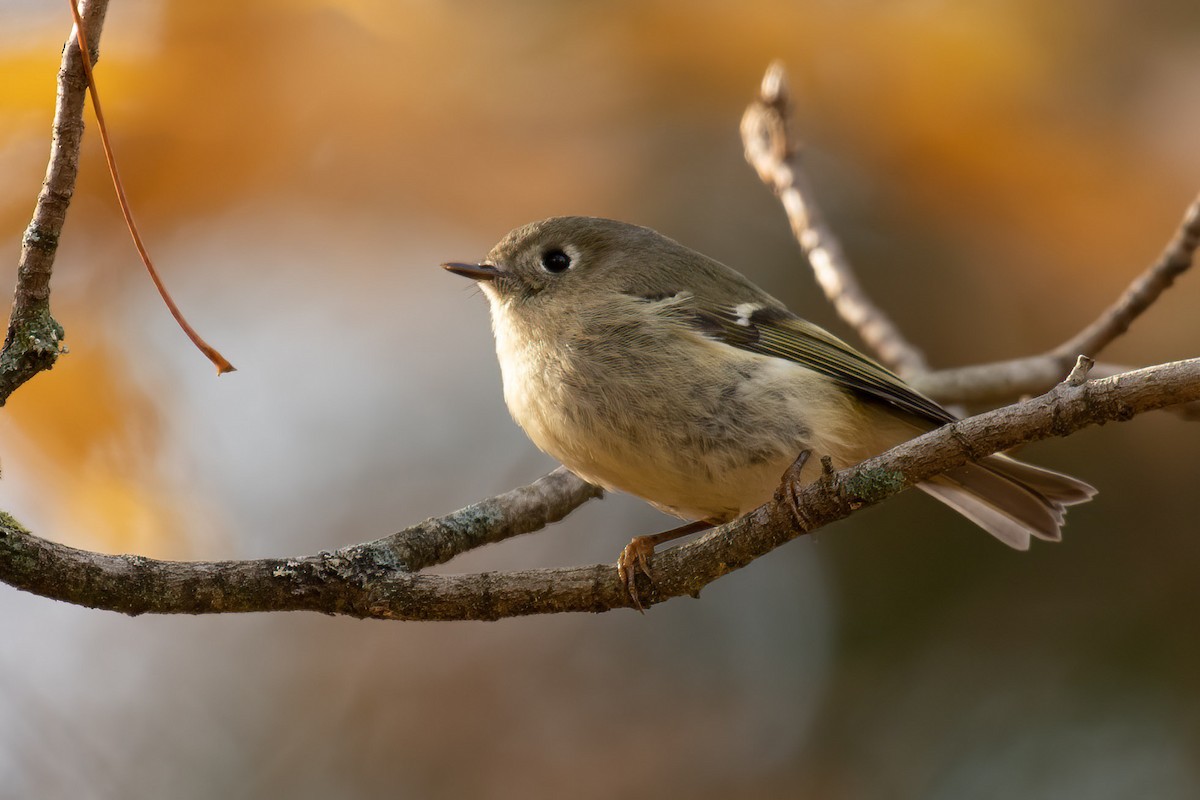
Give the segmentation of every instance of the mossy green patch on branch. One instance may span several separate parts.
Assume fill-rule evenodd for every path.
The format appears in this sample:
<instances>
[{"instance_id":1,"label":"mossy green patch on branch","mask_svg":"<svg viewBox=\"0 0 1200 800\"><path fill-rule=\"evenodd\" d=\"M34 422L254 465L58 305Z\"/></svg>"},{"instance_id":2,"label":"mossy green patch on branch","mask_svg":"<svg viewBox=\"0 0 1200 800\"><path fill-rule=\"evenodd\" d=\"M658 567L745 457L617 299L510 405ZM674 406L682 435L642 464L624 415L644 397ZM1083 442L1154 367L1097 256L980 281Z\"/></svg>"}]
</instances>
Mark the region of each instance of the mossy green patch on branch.
<instances>
[{"instance_id":1,"label":"mossy green patch on branch","mask_svg":"<svg viewBox=\"0 0 1200 800\"><path fill-rule=\"evenodd\" d=\"M13 319L10 324L9 336L0 355L0 406L13 391L36 374L53 367L59 355L67 351L63 346L65 335L63 327L51 316L48 306L42 305L26 316Z\"/></svg>"},{"instance_id":2,"label":"mossy green patch on branch","mask_svg":"<svg viewBox=\"0 0 1200 800\"><path fill-rule=\"evenodd\" d=\"M63 327L51 315L47 304L40 304L32 314L22 316L11 321L10 335L3 354L6 359L18 359L25 351L41 355L48 352L56 354L60 352L65 335Z\"/></svg>"},{"instance_id":3,"label":"mossy green patch on branch","mask_svg":"<svg viewBox=\"0 0 1200 800\"><path fill-rule=\"evenodd\" d=\"M851 499L861 500L866 503L876 503L904 489L907 485L903 473L899 471L880 468L860 470L845 481L843 489L846 496Z\"/></svg>"},{"instance_id":4,"label":"mossy green patch on branch","mask_svg":"<svg viewBox=\"0 0 1200 800\"><path fill-rule=\"evenodd\" d=\"M0 510L0 535L15 533L23 535L32 535L29 531L7 512Z\"/></svg>"}]
</instances>

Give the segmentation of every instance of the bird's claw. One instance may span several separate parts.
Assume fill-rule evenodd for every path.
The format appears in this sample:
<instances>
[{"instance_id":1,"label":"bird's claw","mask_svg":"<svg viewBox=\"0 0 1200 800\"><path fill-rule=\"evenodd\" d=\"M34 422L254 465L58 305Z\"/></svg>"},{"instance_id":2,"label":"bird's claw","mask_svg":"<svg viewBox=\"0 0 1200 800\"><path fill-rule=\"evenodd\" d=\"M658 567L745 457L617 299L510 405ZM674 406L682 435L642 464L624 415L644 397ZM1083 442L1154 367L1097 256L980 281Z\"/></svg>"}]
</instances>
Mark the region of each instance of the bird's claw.
<instances>
[{"instance_id":1,"label":"bird's claw","mask_svg":"<svg viewBox=\"0 0 1200 800\"><path fill-rule=\"evenodd\" d=\"M654 579L649 567L654 553L655 544L652 536L634 537L629 544L622 550L617 562L617 568L619 576L627 591L634 606L639 612L644 613L644 608L639 596L636 585L637 571L641 572L653 583Z\"/></svg>"},{"instance_id":2,"label":"bird's claw","mask_svg":"<svg viewBox=\"0 0 1200 800\"><path fill-rule=\"evenodd\" d=\"M802 529L807 530L809 526L807 517L800 502L800 493L802 488L801 479L802 472L811 454L809 450L803 450L791 466L785 472L780 486L794 522Z\"/></svg>"}]
</instances>

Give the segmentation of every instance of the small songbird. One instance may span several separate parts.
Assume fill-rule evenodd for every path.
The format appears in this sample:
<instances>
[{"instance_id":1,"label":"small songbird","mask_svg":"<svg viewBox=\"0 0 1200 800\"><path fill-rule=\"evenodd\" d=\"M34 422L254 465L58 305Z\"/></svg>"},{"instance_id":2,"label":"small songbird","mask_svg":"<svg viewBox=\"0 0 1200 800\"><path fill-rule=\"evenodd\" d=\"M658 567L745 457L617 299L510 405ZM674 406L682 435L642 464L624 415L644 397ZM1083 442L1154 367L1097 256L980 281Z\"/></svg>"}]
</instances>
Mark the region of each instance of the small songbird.
<instances>
[{"instance_id":1,"label":"small songbird","mask_svg":"<svg viewBox=\"0 0 1200 800\"><path fill-rule=\"evenodd\" d=\"M447 263L443 268L476 281L488 298L507 407L534 443L587 482L637 495L664 512L693 522L665 533L634 538L618 558L618 568L636 606L635 568L650 576L649 561L656 544L735 519L768 501L801 451L830 457L835 468L845 468L955 419L948 411L830 333L804 320L734 270L645 227L599 218L557 216L513 230L479 264ZM1028 549L1031 537L1058 541L1066 507L1089 500L1096 490L1083 481L995 454L917 485L1015 549ZM814 480L821 466L815 457L799 472L802 483Z\"/></svg>"}]
</instances>

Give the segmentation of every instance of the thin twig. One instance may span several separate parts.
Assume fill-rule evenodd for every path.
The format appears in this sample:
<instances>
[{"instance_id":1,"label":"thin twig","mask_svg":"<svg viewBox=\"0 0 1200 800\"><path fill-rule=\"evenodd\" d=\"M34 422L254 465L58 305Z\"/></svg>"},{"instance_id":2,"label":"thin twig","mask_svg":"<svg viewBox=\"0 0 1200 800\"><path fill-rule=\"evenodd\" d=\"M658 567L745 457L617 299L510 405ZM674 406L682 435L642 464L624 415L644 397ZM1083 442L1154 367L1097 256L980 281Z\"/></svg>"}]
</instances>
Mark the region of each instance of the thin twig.
<instances>
[{"instance_id":1,"label":"thin twig","mask_svg":"<svg viewBox=\"0 0 1200 800\"><path fill-rule=\"evenodd\" d=\"M47 172L30 223L23 237L13 304L4 345L0 355L0 406L19 387L38 373L52 368L62 350L64 331L50 313L50 281L59 240L76 181L83 128L82 118L87 86L80 50L74 32L66 42L58 75L57 96ZM108 4L107 0L84 0L81 11L91 46L97 47Z\"/></svg>"},{"instance_id":2,"label":"thin twig","mask_svg":"<svg viewBox=\"0 0 1200 800\"><path fill-rule=\"evenodd\" d=\"M754 167L762 181L772 188L782 203L795 236L808 259L820 286L843 320L853 327L881 362L906 377L928 371L922 352L908 340L886 314L868 298L848 262L837 239L824 221L799 164L799 150L790 131L791 108L783 64L776 62L769 67L763 79L759 96L747 109L740 125L747 161Z\"/></svg>"},{"instance_id":3,"label":"thin twig","mask_svg":"<svg viewBox=\"0 0 1200 800\"><path fill-rule=\"evenodd\" d=\"M0 580L18 588L80 605L129 613L213 613L292 610L409 620L494 619L511 616L572 611L603 611L630 606L630 598L612 565L465 575L413 574L397 563L397 549L372 543L305 557L222 562L172 562L75 550L34 536L5 514L0 514ZM881 501L907 487L980 456L1036 440L1068 435L1089 425L1126 420L1146 411L1200 399L1200 358L1148 368L1075 386L1064 382L1045 395L943 427L857 465L793 491L781 491L765 506L696 540L656 555L655 583L638 586L644 604L655 603L675 596L696 595L704 586L790 540ZM473 513L431 521L436 526L474 526L479 518ZM535 528L540 522L505 516L494 523L514 530ZM793 513L791 493L803 514Z\"/></svg>"},{"instance_id":4,"label":"thin twig","mask_svg":"<svg viewBox=\"0 0 1200 800\"><path fill-rule=\"evenodd\" d=\"M118 169L105 122L97 86L92 72L87 43L87 36L74 0L67 0L75 22L75 28L83 58L83 66L95 113L102 147L121 211L136 249L153 283L173 318L191 342L216 366L218 375L234 371L235 367L218 351L206 342L186 320L161 279L149 255L133 217Z\"/></svg>"},{"instance_id":5,"label":"thin twig","mask_svg":"<svg viewBox=\"0 0 1200 800\"><path fill-rule=\"evenodd\" d=\"M434 518L368 544L345 549L355 558L360 551L386 552L400 568L413 572L444 563L465 552L519 535L533 532L562 519L586 501L603 496L603 490L582 480L564 467L560 467L533 483L474 504L441 518Z\"/></svg>"},{"instance_id":6,"label":"thin twig","mask_svg":"<svg viewBox=\"0 0 1200 800\"><path fill-rule=\"evenodd\" d=\"M1153 304L1165 290L1173 284L1176 278L1191 267L1196 249L1200 244L1200 196L1188 208L1176 233L1158 260L1135 279L1118 300L1095 321L1077 335L1053 350L1050 355L1069 359L1078 354L1085 354L1094 358L1110 343L1128 330L1133 321Z\"/></svg>"},{"instance_id":7,"label":"thin twig","mask_svg":"<svg viewBox=\"0 0 1200 800\"><path fill-rule=\"evenodd\" d=\"M1079 386L1083 384L1087 381L1089 373L1095 365L1095 361L1087 356L1083 355L1079 355L1075 365L1065 380L1065 383L1070 386Z\"/></svg>"},{"instance_id":8,"label":"thin twig","mask_svg":"<svg viewBox=\"0 0 1200 800\"><path fill-rule=\"evenodd\" d=\"M1094 358L1117 337L1127 331L1133 321L1156 301L1175 279L1190 268L1200 243L1200 197L1188 207L1178 229L1159 259L1133 280L1119 300L1079 334L1055 348L1038 356L944 370L913 376L910 380L915 387L943 403L982 403L1002 401L1043 391L1054 384L1081 353Z\"/></svg>"}]
</instances>

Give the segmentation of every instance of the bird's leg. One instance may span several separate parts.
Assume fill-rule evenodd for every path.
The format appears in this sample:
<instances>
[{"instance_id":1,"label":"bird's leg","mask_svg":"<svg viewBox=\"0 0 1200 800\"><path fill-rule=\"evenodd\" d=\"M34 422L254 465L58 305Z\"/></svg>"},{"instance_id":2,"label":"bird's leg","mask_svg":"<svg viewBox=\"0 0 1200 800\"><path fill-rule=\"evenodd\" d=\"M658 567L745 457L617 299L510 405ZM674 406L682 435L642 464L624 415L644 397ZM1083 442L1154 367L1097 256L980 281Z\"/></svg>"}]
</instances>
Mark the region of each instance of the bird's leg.
<instances>
[{"instance_id":1,"label":"bird's leg","mask_svg":"<svg viewBox=\"0 0 1200 800\"><path fill-rule=\"evenodd\" d=\"M801 482L802 472L811 455L811 451L803 450L798 456L791 466L786 470L781 480L781 484L776 496L778 503L778 492L783 492L794 521L800 529L807 531L812 526L799 502L799 493L803 486Z\"/></svg>"},{"instance_id":2,"label":"bird's leg","mask_svg":"<svg viewBox=\"0 0 1200 800\"><path fill-rule=\"evenodd\" d=\"M640 601L636 587L636 579L638 569L653 582L653 577L649 568L655 547L659 544L711 528L715 523L708 521L698 520L667 531L652 535L634 537L621 553L617 562L617 568L621 580L625 585L634 605L639 611L644 613L644 609Z\"/></svg>"}]
</instances>

